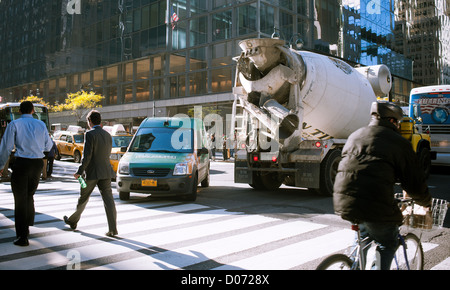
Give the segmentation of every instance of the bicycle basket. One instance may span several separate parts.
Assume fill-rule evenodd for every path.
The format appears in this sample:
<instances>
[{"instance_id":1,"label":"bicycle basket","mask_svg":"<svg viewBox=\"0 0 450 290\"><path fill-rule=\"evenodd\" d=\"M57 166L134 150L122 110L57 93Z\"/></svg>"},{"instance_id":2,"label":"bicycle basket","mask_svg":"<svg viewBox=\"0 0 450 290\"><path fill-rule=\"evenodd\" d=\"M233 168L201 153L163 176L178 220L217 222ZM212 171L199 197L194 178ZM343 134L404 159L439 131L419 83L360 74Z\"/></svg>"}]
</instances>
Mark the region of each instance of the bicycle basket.
<instances>
[{"instance_id":1,"label":"bicycle basket","mask_svg":"<svg viewBox=\"0 0 450 290\"><path fill-rule=\"evenodd\" d=\"M445 200L441 199L437 199L433 198L432 203L432 208L433 226L435 227L442 228L445 219L449 204L449 202Z\"/></svg>"},{"instance_id":2,"label":"bicycle basket","mask_svg":"<svg viewBox=\"0 0 450 290\"><path fill-rule=\"evenodd\" d=\"M442 228L449 204L446 200L433 198L432 201L431 211L426 211L424 207L417 205L412 202L405 206L404 202L401 206L402 213L404 218L403 225L408 226L414 228L423 229Z\"/></svg>"},{"instance_id":3,"label":"bicycle basket","mask_svg":"<svg viewBox=\"0 0 450 290\"><path fill-rule=\"evenodd\" d=\"M415 204L407 206L402 213L404 218L403 223L403 225L408 226L413 228L424 229L432 229L433 225L433 220L432 215L430 211L426 211L423 207L416 204Z\"/></svg>"}]
</instances>

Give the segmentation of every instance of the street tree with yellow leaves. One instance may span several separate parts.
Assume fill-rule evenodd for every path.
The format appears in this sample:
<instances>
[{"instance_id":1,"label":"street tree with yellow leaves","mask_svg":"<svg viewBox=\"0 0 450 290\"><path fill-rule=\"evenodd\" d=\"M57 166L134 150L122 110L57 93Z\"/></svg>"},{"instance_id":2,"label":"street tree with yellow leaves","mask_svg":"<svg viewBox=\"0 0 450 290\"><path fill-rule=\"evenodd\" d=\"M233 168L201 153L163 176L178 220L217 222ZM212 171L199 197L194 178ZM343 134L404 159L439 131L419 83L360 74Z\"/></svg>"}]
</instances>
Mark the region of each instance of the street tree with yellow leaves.
<instances>
[{"instance_id":1,"label":"street tree with yellow leaves","mask_svg":"<svg viewBox=\"0 0 450 290\"><path fill-rule=\"evenodd\" d=\"M57 112L70 110L77 118L77 122L80 122L85 115L91 110L95 108L101 107L100 103L105 97L92 91L88 92L82 90L75 93L70 93L68 94L64 104L58 104L52 107L52 111Z\"/></svg>"},{"instance_id":2,"label":"street tree with yellow leaves","mask_svg":"<svg viewBox=\"0 0 450 290\"><path fill-rule=\"evenodd\" d=\"M21 102L20 103L24 101L29 101L33 103L45 105L48 108L51 106L40 97L32 95L29 96L25 97L19 101Z\"/></svg>"}]
</instances>

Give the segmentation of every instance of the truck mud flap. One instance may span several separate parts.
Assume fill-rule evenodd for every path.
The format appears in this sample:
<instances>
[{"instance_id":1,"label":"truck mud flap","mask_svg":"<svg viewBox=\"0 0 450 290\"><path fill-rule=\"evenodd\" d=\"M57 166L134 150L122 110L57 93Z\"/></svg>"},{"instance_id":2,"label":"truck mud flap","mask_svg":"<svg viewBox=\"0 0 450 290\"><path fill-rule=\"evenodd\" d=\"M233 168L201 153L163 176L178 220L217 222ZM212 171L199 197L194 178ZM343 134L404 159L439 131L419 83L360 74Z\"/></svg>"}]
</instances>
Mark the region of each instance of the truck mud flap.
<instances>
[{"instance_id":1,"label":"truck mud flap","mask_svg":"<svg viewBox=\"0 0 450 290\"><path fill-rule=\"evenodd\" d=\"M312 188L320 188L320 163L311 162L305 163L296 163L295 186L299 187Z\"/></svg>"},{"instance_id":2,"label":"truck mud flap","mask_svg":"<svg viewBox=\"0 0 450 290\"><path fill-rule=\"evenodd\" d=\"M235 183L241 183L252 184L253 180L252 176L252 172L249 169L246 161L235 161L234 180Z\"/></svg>"}]
</instances>

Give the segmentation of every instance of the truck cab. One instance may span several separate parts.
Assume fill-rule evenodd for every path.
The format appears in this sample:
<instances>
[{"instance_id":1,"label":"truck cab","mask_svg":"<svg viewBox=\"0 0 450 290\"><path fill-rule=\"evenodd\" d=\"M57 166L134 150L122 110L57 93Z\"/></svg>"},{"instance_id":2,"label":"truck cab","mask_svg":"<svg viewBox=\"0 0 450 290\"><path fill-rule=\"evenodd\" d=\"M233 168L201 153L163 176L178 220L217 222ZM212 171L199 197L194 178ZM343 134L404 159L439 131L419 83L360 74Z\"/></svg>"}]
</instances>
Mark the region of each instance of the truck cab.
<instances>
[{"instance_id":1,"label":"truck cab","mask_svg":"<svg viewBox=\"0 0 450 290\"><path fill-rule=\"evenodd\" d=\"M436 159L436 152L431 150L431 138L429 133L423 131L422 125L417 124L413 118L405 116L400 122L400 132L402 136L411 142L413 148L417 155L419 162L423 169L426 177L428 178L430 174L431 168L431 162Z\"/></svg>"}]
</instances>

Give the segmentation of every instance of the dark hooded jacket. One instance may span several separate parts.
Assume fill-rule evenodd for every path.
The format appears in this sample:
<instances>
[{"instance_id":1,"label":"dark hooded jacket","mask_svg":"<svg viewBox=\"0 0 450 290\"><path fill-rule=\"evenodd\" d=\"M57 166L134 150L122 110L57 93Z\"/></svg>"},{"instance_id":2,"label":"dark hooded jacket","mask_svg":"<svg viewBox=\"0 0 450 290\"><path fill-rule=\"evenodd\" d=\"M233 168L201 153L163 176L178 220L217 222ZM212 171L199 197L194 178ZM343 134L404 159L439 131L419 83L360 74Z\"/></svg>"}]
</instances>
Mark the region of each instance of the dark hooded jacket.
<instances>
[{"instance_id":1,"label":"dark hooded jacket","mask_svg":"<svg viewBox=\"0 0 450 290\"><path fill-rule=\"evenodd\" d=\"M420 205L427 206L431 205L431 199L423 170L420 169L417 157L409 141L402 137L394 125L386 120L379 120L374 118L369 125L354 132L349 138L343 150L342 156L335 182L333 198L335 211L344 219L354 222L370 222L393 223L401 224L402 216L394 197L394 186L396 182L400 182L403 189Z\"/></svg>"}]
</instances>

